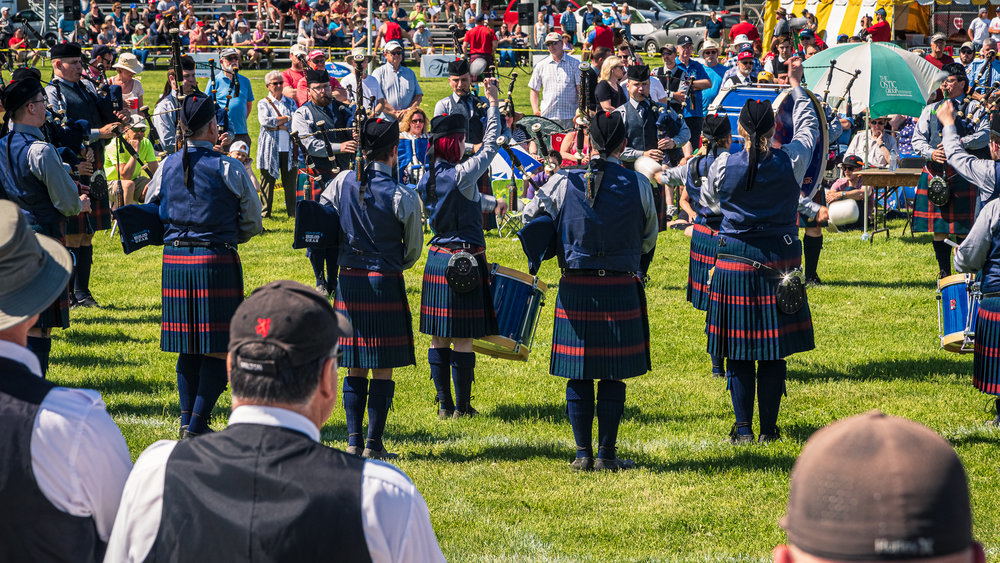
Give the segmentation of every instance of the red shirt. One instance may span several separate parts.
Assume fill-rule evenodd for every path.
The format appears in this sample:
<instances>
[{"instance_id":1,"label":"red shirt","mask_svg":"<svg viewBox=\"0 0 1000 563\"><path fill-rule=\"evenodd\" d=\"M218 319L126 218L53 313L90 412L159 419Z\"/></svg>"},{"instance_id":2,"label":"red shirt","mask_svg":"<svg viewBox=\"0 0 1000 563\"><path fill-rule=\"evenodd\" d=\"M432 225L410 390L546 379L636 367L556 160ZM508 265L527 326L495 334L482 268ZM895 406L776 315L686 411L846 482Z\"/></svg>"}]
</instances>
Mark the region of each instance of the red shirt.
<instances>
[{"instance_id":1,"label":"red shirt","mask_svg":"<svg viewBox=\"0 0 1000 563\"><path fill-rule=\"evenodd\" d=\"M401 27L397 22L387 21L383 25L385 26L384 41L387 42L402 39L403 35Z\"/></svg>"},{"instance_id":2,"label":"red shirt","mask_svg":"<svg viewBox=\"0 0 1000 563\"><path fill-rule=\"evenodd\" d=\"M309 100L308 85L303 71L302 73L298 73L302 76L296 83L296 103L300 106ZM330 78L331 89L336 90L342 88L342 87L338 80L332 76ZM286 85L290 84L286 80Z\"/></svg>"},{"instance_id":3,"label":"red shirt","mask_svg":"<svg viewBox=\"0 0 1000 563\"><path fill-rule=\"evenodd\" d=\"M887 21L882 21L877 23L866 29L870 35L873 42L887 42L891 40L891 27Z\"/></svg>"},{"instance_id":4,"label":"red shirt","mask_svg":"<svg viewBox=\"0 0 1000 563\"><path fill-rule=\"evenodd\" d=\"M498 40L492 28L485 25L477 25L465 35L464 42L469 44L469 54L484 54L489 55L493 53L493 42Z\"/></svg>"},{"instance_id":5,"label":"red shirt","mask_svg":"<svg viewBox=\"0 0 1000 563\"><path fill-rule=\"evenodd\" d=\"M26 40L23 38L19 39L15 37L10 37L8 45L10 49L17 49L24 48L23 42Z\"/></svg>"},{"instance_id":6,"label":"red shirt","mask_svg":"<svg viewBox=\"0 0 1000 563\"><path fill-rule=\"evenodd\" d=\"M594 39L591 45L593 48L602 47L606 47L610 49L614 49L614 33L612 29L602 24L600 25L596 25L594 31Z\"/></svg>"},{"instance_id":7,"label":"red shirt","mask_svg":"<svg viewBox=\"0 0 1000 563\"><path fill-rule=\"evenodd\" d=\"M729 34L730 39L733 40L740 35L746 35L751 41L755 41L760 38L757 28L749 22L740 22L732 27Z\"/></svg>"},{"instance_id":8,"label":"red shirt","mask_svg":"<svg viewBox=\"0 0 1000 563\"><path fill-rule=\"evenodd\" d=\"M951 64L955 62L953 58L948 54L943 52L941 59L934 58L932 54L925 55L925 59L932 64L937 68L940 69L947 64Z\"/></svg>"}]
</instances>

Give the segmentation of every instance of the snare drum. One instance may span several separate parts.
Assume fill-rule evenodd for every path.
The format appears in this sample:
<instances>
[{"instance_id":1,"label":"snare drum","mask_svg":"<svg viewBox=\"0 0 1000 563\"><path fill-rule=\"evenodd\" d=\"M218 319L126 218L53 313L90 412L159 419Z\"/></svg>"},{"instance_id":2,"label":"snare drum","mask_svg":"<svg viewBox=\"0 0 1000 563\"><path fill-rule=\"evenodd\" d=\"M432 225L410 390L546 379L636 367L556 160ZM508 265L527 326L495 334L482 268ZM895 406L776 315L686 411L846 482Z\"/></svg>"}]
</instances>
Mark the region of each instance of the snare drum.
<instances>
[{"instance_id":1,"label":"snare drum","mask_svg":"<svg viewBox=\"0 0 1000 563\"><path fill-rule=\"evenodd\" d=\"M498 335L489 335L473 341L473 348L476 352L503 359L526 361L530 353L541 307L544 303L544 298L547 287L539 278L495 264L491 264L490 285L499 331Z\"/></svg>"},{"instance_id":2,"label":"snare drum","mask_svg":"<svg viewBox=\"0 0 1000 563\"><path fill-rule=\"evenodd\" d=\"M939 279L937 292L939 321L939 335L941 346L946 351L958 353L970 353L974 352L975 325L981 298L978 281L972 276L967 274L958 274Z\"/></svg>"},{"instance_id":3,"label":"snare drum","mask_svg":"<svg viewBox=\"0 0 1000 563\"><path fill-rule=\"evenodd\" d=\"M791 142L794 132L793 111L798 92L784 86L762 84L751 86L739 86L729 89L722 89L709 107L708 113L726 113L731 121L733 141L730 152L737 153L743 150L743 138L736 132L739 115L746 102L751 99L759 101L770 100L775 113L775 131L774 140L778 146ZM806 90L805 94L810 98L811 105L819 123L819 136L802 181L801 190L804 196L812 198L821 185L829 156L829 130L825 113L819 101L813 93Z\"/></svg>"}]
</instances>

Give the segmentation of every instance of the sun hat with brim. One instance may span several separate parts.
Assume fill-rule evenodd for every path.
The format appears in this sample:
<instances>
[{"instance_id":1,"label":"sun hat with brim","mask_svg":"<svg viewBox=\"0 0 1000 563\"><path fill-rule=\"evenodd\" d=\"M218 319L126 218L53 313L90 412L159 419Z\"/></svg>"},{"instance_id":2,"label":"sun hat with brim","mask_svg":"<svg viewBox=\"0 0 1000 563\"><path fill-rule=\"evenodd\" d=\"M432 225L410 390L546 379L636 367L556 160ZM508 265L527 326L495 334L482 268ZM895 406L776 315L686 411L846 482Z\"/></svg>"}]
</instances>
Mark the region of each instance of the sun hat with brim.
<instances>
[{"instance_id":1,"label":"sun hat with brim","mask_svg":"<svg viewBox=\"0 0 1000 563\"><path fill-rule=\"evenodd\" d=\"M125 70L133 73L134 74L138 74L142 72L144 68L142 64L134 54L130 53L122 53L113 68Z\"/></svg>"},{"instance_id":2,"label":"sun hat with brim","mask_svg":"<svg viewBox=\"0 0 1000 563\"><path fill-rule=\"evenodd\" d=\"M72 270L72 259L70 254L56 239L33 233L19 207L11 201L0 200L0 277L4 282L0 287L0 330L5 330L21 323L48 308L59 296L67 291L67 286Z\"/></svg>"},{"instance_id":3,"label":"sun hat with brim","mask_svg":"<svg viewBox=\"0 0 1000 563\"><path fill-rule=\"evenodd\" d=\"M506 116L509 111L509 104L507 100L501 100L498 106L499 111L502 115ZM518 121L524 117L524 114L515 110L513 113L515 122Z\"/></svg>"}]
</instances>

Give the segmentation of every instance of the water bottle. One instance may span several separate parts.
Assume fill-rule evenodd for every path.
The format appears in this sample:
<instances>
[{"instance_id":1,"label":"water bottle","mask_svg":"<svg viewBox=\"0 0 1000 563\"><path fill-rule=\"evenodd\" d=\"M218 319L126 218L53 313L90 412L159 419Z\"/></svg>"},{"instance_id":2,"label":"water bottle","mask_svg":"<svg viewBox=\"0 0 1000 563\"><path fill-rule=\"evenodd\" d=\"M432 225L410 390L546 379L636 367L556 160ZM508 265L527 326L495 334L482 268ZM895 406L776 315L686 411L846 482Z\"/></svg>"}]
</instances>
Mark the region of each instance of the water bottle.
<instances>
[{"instance_id":1,"label":"water bottle","mask_svg":"<svg viewBox=\"0 0 1000 563\"><path fill-rule=\"evenodd\" d=\"M892 172L896 170L898 166L899 154L894 150L890 152L889 164L889 168Z\"/></svg>"}]
</instances>

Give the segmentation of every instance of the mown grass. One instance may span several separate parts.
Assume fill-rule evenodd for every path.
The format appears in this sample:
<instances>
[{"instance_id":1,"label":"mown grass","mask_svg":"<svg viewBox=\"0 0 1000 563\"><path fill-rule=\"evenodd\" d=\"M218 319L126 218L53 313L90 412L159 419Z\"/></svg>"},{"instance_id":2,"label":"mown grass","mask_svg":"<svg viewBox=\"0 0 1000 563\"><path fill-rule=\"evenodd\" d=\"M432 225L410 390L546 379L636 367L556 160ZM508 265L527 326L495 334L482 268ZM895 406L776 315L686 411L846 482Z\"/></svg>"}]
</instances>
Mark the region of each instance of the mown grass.
<instances>
[{"instance_id":1,"label":"mown grass","mask_svg":"<svg viewBox=\"0 0 1000 563\"><path fill-rule=\"evenodd\" d=\"M564 380L547 375L558 268L549 261L539 275L550 287L531 356L526 364L479 357L473 403L483 415L469 420L438 422L424 353L430 338L416 333L417 366L396 371L397 394L387 428L387 447L401 454L397 465L410 475L427 500L435 529L447 558L459 561L616 560L763 560L784 536L777 523L784 512L789 471L808 436L828 422L875 408L927 424L952 442L967 467L973 498L976 536L986 544L990 558L1000 557L999 432L984 425L987 398L971 386L972 358L940 351L937 339L934 263L928 237L899 237L898 223L891 238L862 243L855 232L826 236L820 273L826 284L808 292L816 331L816 350L789 358L788 394L780 418L784 441L764 446L732 447L725 441L732 415L724 380L710 378L703 330L705 317L684 301L689 240L677 231L661 233L647 291L652 335L653 371L628 383L628 401L620 436L620 455L636 459L641 469L617 475L572 473L567 465L575 451L564 407ZM118 242L101 233L97 238L93 292L104 308L72 311L73 327L56 335L50 377L60 383L99 389L135 456L155 440L176 438L178 410L173 355L159 352L160 253L151 247L125 257ZM303 251L291 249L292 224L279 213L264 222L268 232L240 247L247 291L274 279L289 278L311 283L312 275ZM516 240L488 236L489 259L525 271L527 265ZM323 441L337 448L347 444L342 409L323 428ZM412 312L418 309L423 258L405 275ZM445 93L446 83L441 79L425 84L427 110ZM212 425L224 428L231 398L222 396ZM147 92L155 92L163 72L144 74ZM254 79L255 93L263 95L262 81ZM517 97L526 101L525 79ZM251 119L251 136L256 137L256 118Z\"/></svg>"}]
</instances>

